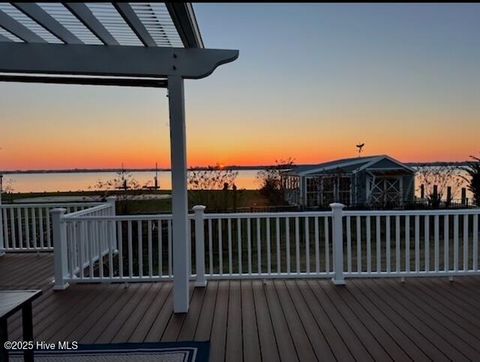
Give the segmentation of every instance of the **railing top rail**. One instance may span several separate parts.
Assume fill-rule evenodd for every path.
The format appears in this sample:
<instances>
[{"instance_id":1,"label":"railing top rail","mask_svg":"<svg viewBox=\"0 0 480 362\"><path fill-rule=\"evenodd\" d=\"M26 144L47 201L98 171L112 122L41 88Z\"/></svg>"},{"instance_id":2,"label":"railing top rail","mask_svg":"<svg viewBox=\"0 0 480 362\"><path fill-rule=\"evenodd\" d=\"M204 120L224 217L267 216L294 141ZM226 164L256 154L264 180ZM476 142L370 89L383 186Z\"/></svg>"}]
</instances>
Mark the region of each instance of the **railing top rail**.
<instances>
[{"instance_id":1,"label":"railing top rail","mask_svg":"<svg viewBox=\"0 0 480 362\"><path fill-rule=\"evenodd\" d=\"M87 215L93 212L95 212L110 208L112 204L106 203L102 203L102 204L89 208L70 213L65 215L64 217L67 218L78 218L76 217Z\"/></svg>"},{"instance_id":2,"label":"railing top rail","mask_svg":"<svg viewBox=\"0 0 480 362\"><path fill-rule=\"evenodd\" d=\"M205 219L225 219L248 218L273 218L277 217L281 218L290 217L332 217L332 211L299 211L297 212L262 212L254 213L256 212L248 213L205 213L204 216Z\"/></svg>"},{"instance_id":3,"label":"railing top rail","mask_svg":"<svg viewBox=\"0 0 480 362\"><path fill-rule=\"evenodd\" d=\"M85 215L71 217L67 217L73 214L69 214L64 218L68 219L66 221L111 221L143 221L168 220L172 220L172 214L163 214L141 215L122 215L110 216L106 215L106 216L101 215L95 216L96 215L91 216ZM188 214L189 219L193 219L195 214Z\"/></svg>"},{"instance_id":4,"label":"railing top rail","mask_svg":"<svg viewBox=\"0 0 480 362\"><path fill-rule=\"evenodd\" d=\"M98 202L72 202L64 203L58 202L60 203L22 203L4 204L0 204L0 208L7 208L5 209L14 208L32 208L39 207L43 208L50 207L59 207L57 208L66 207L71 207L94 206L101 205L104 203Z\"/></svg>"},{"instance_id":5,"label":"railing top rail","mask_svg":"<svg viewBox=\"0 0 480 362\"><path fill-rule=\"evenodd\" d=\"M343 214L345 216L417 216L415 215L422 216L449 215L471 215L480 214L480 208L475 209L469 208L471 209L457 209L435 210L359 210L355 211L355 210L344 211Z\"/></svg>"}]
</instances>

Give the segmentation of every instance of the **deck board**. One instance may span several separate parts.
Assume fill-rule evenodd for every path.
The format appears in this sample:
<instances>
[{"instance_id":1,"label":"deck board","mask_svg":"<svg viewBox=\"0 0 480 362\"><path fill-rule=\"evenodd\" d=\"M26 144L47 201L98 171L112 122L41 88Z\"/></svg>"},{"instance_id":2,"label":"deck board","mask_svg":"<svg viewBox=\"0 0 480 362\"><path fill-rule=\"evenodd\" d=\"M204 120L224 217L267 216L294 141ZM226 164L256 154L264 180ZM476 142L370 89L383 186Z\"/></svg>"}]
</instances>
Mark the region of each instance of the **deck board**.
<instances>
[{"instance_id":1,"label":"deck board","mask_svg":"<svg viewBox=\"0 0 480 362\"><path fill-rule=\"evenodd\" d=\"M33 303L34 338L48 342L75 341L82 343L139 342L194 340L211 342L210 361L313 361L317 360L332 361L376 360L455 361L480 360L480 277L457 277L452 284L445 278L407 279L404 284L394 279L348 279L346 287L337 287L326 280L239 280L210 281L206 288L191 288L190 311L186 314L174 315L172 306L173 288L170 282L120 284L95 284L71 285L66 291L56 292L52 290L53 259L51 254L8 254L0 258L0 289L41 288L45 293ZM9 332L11 340L21 338L21 317L18 313L9 318Z\"/></svg>"}]
</instances>

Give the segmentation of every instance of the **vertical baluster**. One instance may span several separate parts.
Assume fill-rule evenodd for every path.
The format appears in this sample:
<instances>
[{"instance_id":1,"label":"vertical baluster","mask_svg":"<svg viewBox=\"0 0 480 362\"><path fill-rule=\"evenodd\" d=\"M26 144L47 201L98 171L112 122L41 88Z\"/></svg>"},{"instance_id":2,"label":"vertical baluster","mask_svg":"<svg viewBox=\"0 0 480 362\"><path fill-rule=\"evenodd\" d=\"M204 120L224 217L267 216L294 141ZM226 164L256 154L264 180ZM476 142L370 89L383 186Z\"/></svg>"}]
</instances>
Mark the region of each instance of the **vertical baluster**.
<instances>
[{"instance_id":1,"label":"vertical baluster","mask_svg":"<svg viewBox=\"0 0 480 362\"><path fill-rule=\"evenodd\" d=\"M277 265L277 273L280 274L281 272L281 258L280 239L280 221L279 217L276 217L276 237Z\"/></svg>"},{"instance_id":2,"label":"vertical baluster","mask_svg":"<svg viewBox=\"0 0 480 362\"><path fill-rule=\"evenodd\" d=\"M113 268L113 255L114 243L113 243L115 236L114 234L116 229L115 226L115 220L109 220L105 223L107 223L107 227L110 232L108 234L108 263L109 269L108 267L109 279L113 279L114 275Z\"/></svg>"},{"instance_id":3,"label":"vertical baluster","mask_svg":"<svg viewBox=\"0 0 480 362\"><path fill-rule=\"evenodd\" d=\"M296 264L296 270L297 274L300 273L300 245L299 226L299 218L297 217L295 217L295 240Z\"/></svg>"},{"instance_id":4,"label":"vertical baluster","mask_svg":"<svg viewBox=\"0 0 480 362\"><path fill-rule=\"evenodd\" d=\"M309 274L310 274L310 245L309 220L309 216L305 217L305 242L306 246L305 247L306 273Z\"/></svg>"},{"instance_id":5,"label":"vertical baluster","mask_svg":"<svg viewBox=\"0 0 480 362\"><path fill-rule=\"evenodd\" d=\"M26 207L22 210L24 211L25 223L25 246L28 250L29 249L32 247L31 243L30 226L29 213L29 209L30 208Z\"/></svg>"},{"instance_id":6,"label":"vertical baluster","mask_svg":"<svg viewBox=\"0 0 480 362\"><path fill-rule=\"evenodd\" d=\"M103 221L97 221L96 224L98 229L98 236L97 240L98 250L99 270L99 276L102 280L104 276L103 270L104 268L103 257L104 248L102 247L104 238L103 237L103 231L105 222Z\"/></svg>"},{"instance_id":7,"label":"vertical baluster","mask_svg":"<svg viewBox=\"0 0 480 362\"><path fill-rule=\"evenodd\" d=\"M266 227L267 255L267 271L270 276L271 273L271 236L270 223L270 219L268 216L266 219Z\"/></svg>"},{"instance_id":8,"label":"vertical baluster","mask_svg":"<svg viewBox=\"0 0 480 362\"><path fill-rule=\"evenodd\" d=\"M93 221L88 221L88 235L89 233L88 242L88 247L89 267L89 278L92 279L94 278L94 251L93 242L94 244L93 235Z\"/></svg>"},{"instance_id":9,"label":"vertical baluster","mask_svg":"<svg viewBox=\"0 0 480 362\"><path fill-rule=\"evenodd\" d=\"M233 272L233 268L232 261L233 263L232 256L232 225L231 218L228 218L227 226L228 230L228 249L229 269L229 273L231 276Z\"/></svg>"},{"instance_id":10,"label":"vertical baluster","mask_svg":"<svg viewBox=\"0 0 480 362\"><path fill-rule=\"evenodd\" d=\"M466 271L468 270L469 262L468 263L469 255L469 240L468 235L469 219L469 215L464 213L463 218L463 222L464 220L463 227L463 270Z\"/></svg>"},{"instance_id":11,"label":"vertical baluster","mask_svg":"<svg viewBox=\"0 0 480 362\"><path fill-rule=\"evenodd\" d=\"M34 206L31 210L32 228L32 238L31 236L32 242L35 248L39 248L39 246L37 236L37 230L36 221L37 223L36 217L35 208Z\"/></svg>"},{"instance_id":12,"label":"vertical baluster","mask_svg":"<svg viewBox=\"0 0 480 362\"><path fill-rule=\"evenodd\" d=\"M209 219L208 222L208 232L209 236L208 240L209 244L209 265L210 275L213 275L213 244L212 225L212 219Z\"/></svg>"},{"instance_id":13,"label":"vertical baluster","mask_svg":"<svg viewBox=\"0 0 480 362\"><path fill-rule=\"evenodd\" d=\"M357 271L358 273L362 272L362 259L361 240L361 221L360 216L356 216L356 228L357 256Z\"/></svg>"},{"instance_id":14,"label":"vertical baluster","mask_svg":"<svg viewBox=\"0 0 480 362\"><path fill-rule=\"evenodd\" d=\"M74 261L74 251L75 247L74 236L75 232L74 231L75 226L75 222L68 222L66 227L67 231L67 240L66 244L67 248L66 252L68 257L68 264L67 268L69 275L70 279L73 279L74 275L75 264Z\"/></svg>"},{"instance_id":15,"label":"vertical baluster","mask_svg":"<svg viewBox=\"0 0 480 362\"><path fill-rule=\"evenodd\" d=\"M325 217L324 220L324 224L325 244L325 268L326 272L330 272L330 246L329 227L329 217Z\"/></svg>"},{"instance_id":16,"label":"vertical baluster","mask_svg":"<svg viewBox=\"0 0 480 362\"><path fill-rule=\"evenodd\" d=\"M396 217L395 224L395 229L396 237L395 235L396 241L396 269L397 273L399 273L401 269L400 266L400 257L401 259L400 250L400 242L401 244L400 237L400 216L397 215Z\"/></svg>"},{"instance_id":17,"label":"vertical baluster","mask_svg":"<svg viewBox=\"0 0 480 362\"><path fill-rule=\"evenodd\" d=\"M39 226L39 234L40 246L43 250L44 246L44 234L43 215L43 208L39 208L38 210L38 214L39 222L38 220Z\"/></svg>"},{"instance_id":18,"label":"vertical baluster","mask_svg":"<svg viewBox=\"0 0 480 362\"><path fill-rule=\"evenodd\" d=\"M80 279L84 279L84 266L85 262L84 239L85 231L86 233L85 227L85 223L84 221L80 221L79 226L79 236L78 240L79 250L79 277Z\"/></svg>"},{"instance_id":19,"label":"vertical baluster","mask_svg":"<svg viewBox=\"0 0 480 362\"><path fill-rule=\"evenodd\" d=\"M239 218L237 218L237 233L238 261L238 272L240 276L242 273L242 249L243 251L242 244L242 240L241 223L241 219Z\"/></svg>"},{"instance_id":20,"label":"vertical baluster","mask_svg":"<svg viewBox=\"0 0 480 362\"><path fill-rule=\"evenodd\" d=\"M138 271L139 277L143 277L143 236L142 221L138 219L137 224L137 231L138 261Z\"/></svg>"},{"instance_id":21,"label":"vertical baluster","mask_svg":"<svg viewBox=\"0 0 480 362\"><path fill-rule=\"evenodd\" d=\"M162 277L163 275L163 234L162 221L160 218L157 222L158 231L157 235L158 249L158 273L159 277Z\"/></svg>"},{"instance_id":22,"label":"vertical baluster","mask_svg":"<svg viewBox=\"0 0 480 362\"><path fill-rule=\"evenodd\" d=\"M449 231L449 215L444 215L444 270L445 272L449 271L449 263L450 255L449 246L450 242Z\"/></svg>"},{"instance_id":23,"label":"vertical baluster","mask_svg":"<svg viewBox=\"0 0 480 362\"><path fill-rule=\"evenodd\" d=\"M476 215L473 215L473 239L472 243L473 243L472 249L473 257L473 263L472 268L474 271L478 271L478 261L479 257L478 242L478 232L479 234L478 227L478 214L474 214Z\"/></svg>"},{"instance_id":24,"label":"vertical baluster","mask_svg":"<svg viewBox=\"0 0 480 362\"><path fill-rule=\"evenodd\" d=\"M18 229L18 234L19 240L18 247L20 248L24 248L23 237L22 223L23 225L22 218L21 208L20 206L17 210L17 219L18 225L17 223Z\"/></svg>"},{"instance_id":25,"label":"vertical baluster","mask_svg":"<svg viewBox=\"0 0 480 362\"><path fill-rule=\"evenodd\" d=\"M249 218L247 218L247 250L248 270L248 274L251 275L252 271L252 265L251 246L251 219Z\"/></svg>"},{"instance_id":26,"label":"vertical baluster","mask_svg":"<svg viewBox=\"0 0 480 362\"><path fill-rule=\"evenodd\" d=\"M319 217L314 217L314 226L315 246L315 254L316 272L319 273L320 271L320 251L319 242L320 244L319 237Z\"/></svg>"},{"instance_id":27,"label":"vertical baluster","mask_svg":"<svg viewBox=\"0 0 480 362\"><path fill-rule=\"evenodd\" d=\"M366 220L366 238L367 258L367 271L370 275L372 268L372 264L371 245L371 217L367 215Z\"/></svg>"},{"instance_id":28,"label":"vertical baluster","mask_svg":"<svg viewBox=\"0 0 480 362\"><path fill-rule=\"evenodd\" d=\"M390 217L388 214L386 217L386 269L387 273L391 273L391 242L390 223Z\"/></svg>"},{"instance_id":29,"label":"vertical baluster","mask_svg":"<svg viewBox=\"0 0 480 362\"><path fill-rule=\"evenodd\" d=\"M425 241L424 246L425 244L425 250L424 254L425 258L425 271L429 272L430 266L430 239L429 224L430 222L429 215L425 215L424 218L424 235Z\"/></svg>"},{"instance_id":30,"label":"vertical baluster","mask_svg":"<svg viewBox=\"0 0 480 362\"><path fill-rule=\"evenodd\" d=\"M5 249L11 247L9 242L8 235L8 224L7 209L3 208L0 208L0 212L2 213L3 221L3 230L0 230L0 232L3 232L3 238L5 245Z\"/></svg>"},{"instance_id":31,"label":"vertical baluster","mask_svg":"<svg viewBox=\"0 0 480 362\"><path fill-rule=\"evenodd\" d=\"M352 244L351 240L352 235L351 228L351 217L347 215L346 219L346 223L347 243L347 272L350 273L352 272Z\"/></svg>"},{"instance_id":32,"label":"vertical baluster","mask_svg":"<svg viewBox=\"0 0 480 362\"><path fill-rule=\"evenodd\" d=\"M147 224L147 233L148 241L147 239L148 245L148 263L149 277L153 277L153 258L152 239L152 221L148 219Z\"/></svg>"},{"instance_id":33,"label":"vertical baluster","mask_svg":"<svg viewBox=\"0 0 480 362\"><path fill-rule=\"evenodd\" d=\"M50 249L52 246L51 237L52 239L52 233L50 219L50 214L49 209L46 209L45 217L46 219L46 227L47 245Z\"/></svg>"},{"instance_id":34,"label":"vertical baluster","mask_svg":"<svg viewBox=\"0 0 480 362\"><path fill-rule=\"evenodd\" d=\"M459 263L459 254L458 256L459 249L458 251L459 245L459 217L458 215L454 215L454 249L453 253L454 263L454 271L456 272L458 271Z\"/></svg>"},{"instance_id":35,"label":"vertical baluster","mask_svg":"<svg viewBox=\"0 0 480 362\"><path fill-rule=\"evenodd\" d=\"M132 221L128 219L127 224L127 234L128 240L127 238L128 246L128 267L129 273L128 277L131 278L133 277L133 254L132 235Z\"/></svg>"},{"instance_id":36,"label":"vertical baluster","mask_svg":"<svg viewBox=\"0 0 480 362\"><path fill-rule=\"evenodd\" d=\"M381 272L381 240L380 221L380 216L376 216L376 272L379 273Z\"/></svg>"},{"instance_id":37,"label":"vertical baluster","mask_svg":"<svg viewBox=\"0 0 480 362\"><path fill-rule=\"evenodd\" d=\"M168 220L167 223L168 251L168 274L171 278L173 276L172 267L173 267L172 262L172 220Z\"/></svg>"},{"instance_id":38,"label":"vertical baluster","mask_svg":"<svg viewBox=\"0 0 480 362\"><path fill-rule=\"evenodd\" d=\"M435 215L434 218L434 257L435 259L434 264L435 272L439 272L439 215Z\"/></svg>"},{"instance_id":39,"label":"vertical baluster","mask_svg":"<svg viewBox=\"0 0 480 362\"><path fill-rule=\"evenodd\" d=\"M419 215L415 215L415 271L418 273L420 269L420 253L419 249L420 243L420 226Z\"/></svg>"},{"instance_id":40,"label":"vertical baluster","mask_svg":"<svg viewBox=\"0 0 480 362\"><path fill-rule=\"evenodd\" d=\"M287 270L287 274L290 274L291 269L290 268L290 221L288 217L285 217L286 231L286 252Z\"/></svg>"},{"instance_id":41,"label":"vertical baluster","mask_svg":"<svg viewBox=\"0 0 480 362\"><path fill-rule=\"evenodd\" d=\"M14 220L14 209L12 208L10 208L10 230L12 237L12 242L13 248L17 248L16 235Z\"/></svg>"},{"instance_id":42,"label":"vertical baluster","mask_svg":"<svg viewBox=\"0 0 480 362\"><path fill-rule=\"evenodd\" d=\"M257 217L256 227L257 231L257 271L260 275L262 273L262 269L261 264L262 260L261 255L261 226L260 219L261 218Z\"/></svg>"},{"instance_id":43,"label":"vertical baluster","mask_svg":"<svg viewBox=\"0 0 480 362\"><path fill-rule=\"evenodd\" d=\"M410 215L405 215L405 268L406 272L410 272Z\"/></svg>"},{"instance_id":44,"label":"vertical baluster","mask_svg":"<svg viewBox=\"0 0 480 362\"><path fill-rule=\"evenodd\" d=\"M218 218L220 219L217 219L217 224L218 240L218 244L219 264L219 274L222 275L223 275L223 252L222 247L223 243L222 234L222 219Z\"/></svg>"}]
</instances>

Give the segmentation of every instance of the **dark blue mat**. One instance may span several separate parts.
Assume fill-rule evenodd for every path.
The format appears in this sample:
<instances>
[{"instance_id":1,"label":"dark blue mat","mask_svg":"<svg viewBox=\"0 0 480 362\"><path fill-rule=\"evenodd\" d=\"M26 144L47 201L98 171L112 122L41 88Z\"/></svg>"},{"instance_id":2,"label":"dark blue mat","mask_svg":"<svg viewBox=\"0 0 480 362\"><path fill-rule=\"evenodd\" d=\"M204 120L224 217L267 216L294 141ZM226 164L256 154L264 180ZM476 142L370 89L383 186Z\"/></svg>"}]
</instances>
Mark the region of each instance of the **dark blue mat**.
<instances>
[{"instance_id":1,"label":"dark blue mat","mask_svg":"<svg viewBox=\"0 0 480 362\"><path fill-rule=\"evenodd\" d=\"M52 351L38 350L34 351L35 361L67 361L70 359L80 361L94 361L97 359L104 361L136 360L143 361L151 360L156 361L166 360L171 361L194 362L208 362L210 342L160 342L158 343L131 343L78 345L78 349L67 350L57 349ZM10 355L12 361L22 360L22 354L16 353Z\"/></svg>"}]
</instances>

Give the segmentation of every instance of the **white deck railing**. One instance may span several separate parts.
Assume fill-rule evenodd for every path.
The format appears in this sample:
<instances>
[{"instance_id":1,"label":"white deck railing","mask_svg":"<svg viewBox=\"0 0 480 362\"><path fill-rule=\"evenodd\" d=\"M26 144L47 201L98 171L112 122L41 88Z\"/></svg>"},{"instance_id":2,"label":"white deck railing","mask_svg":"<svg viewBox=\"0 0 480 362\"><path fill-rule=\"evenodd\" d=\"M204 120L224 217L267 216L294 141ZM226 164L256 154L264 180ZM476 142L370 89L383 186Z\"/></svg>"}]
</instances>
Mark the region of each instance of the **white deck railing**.
<instances>
[{"instance_id":1,"label":"white deck railing","mask_svg":"<svg viewBox=\"0 0 480 362\"><path fill-rule=\"evenodd\" d=\"M11 252L52 251L53 249L50 210L60 207L65 208L67 213L69 213L93 207L101 204L98 202L88 202L86 203L55 203L33 204L0 204L0 255L2 251Z\"/></svg>"},{"instance_id":2,"label":"white deck railing","mask_svg":"<svg viewBox=\"0 0 480 362\"><path fill-rule=\"evenodd\" d=\"M332 211L312 212L209 214L204 212L204 207L196 206L190 218L191 251L181 261L190 266L192 279L203 286L206 279L291 278L332 278L336 284L344 284L344 278L363 277L405 277L470 275L479 274L479 209L454 210L404 211L343 211L343 205L332 203ZM64 288L67 283L131 281L153 281L172 279L172 215L154 215L120 216L80 212L60 217L56 223L63 229L54 235L61 240L55 245L61 245L55 269L60 268L58 288Z\"/></svg>"}]
</instances>

